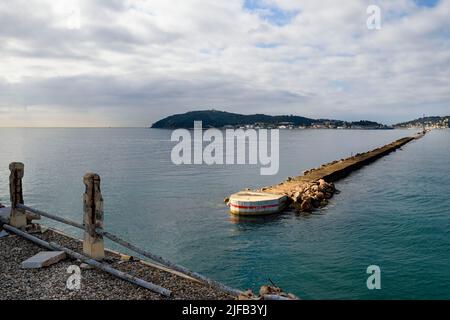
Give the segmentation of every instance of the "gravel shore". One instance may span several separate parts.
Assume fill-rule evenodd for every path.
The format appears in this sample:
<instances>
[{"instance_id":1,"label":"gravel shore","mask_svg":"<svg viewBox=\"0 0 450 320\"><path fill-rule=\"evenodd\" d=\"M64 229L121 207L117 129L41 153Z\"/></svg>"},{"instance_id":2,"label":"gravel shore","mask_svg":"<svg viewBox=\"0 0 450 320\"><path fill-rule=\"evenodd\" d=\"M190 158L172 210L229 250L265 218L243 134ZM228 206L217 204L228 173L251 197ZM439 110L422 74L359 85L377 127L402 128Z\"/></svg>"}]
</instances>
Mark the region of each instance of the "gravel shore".
<instances>
[{"instance_id":1,"label":"gravel shore","mask_svg":"<svg viewBox=\"0 0 450 320\"><path fill-rule=\"evenodd\" d=\"M41 251L46 250L19 236L10 235L0 239L0 300L11 299L90 300L143 300L148 299L157 300L166 298L150 291L116 278L100 270L92 269L82 269L81 290L72 290L66 289L66 281L70 275L66 270L71 264L80 266L81 262L70 258L49 267L41 269L21 269L21 262ZM107 252L107 260L110 266L166 288L173 292L173 299L208 299L217 300L234 299L230 295L207 286L145 264L139 261L121 261L120 256L111 252ZM81 253L81 242L70 237L49 230L44 233L34 235L46 241L54 242Z\"/></svg>"}]
</instances>

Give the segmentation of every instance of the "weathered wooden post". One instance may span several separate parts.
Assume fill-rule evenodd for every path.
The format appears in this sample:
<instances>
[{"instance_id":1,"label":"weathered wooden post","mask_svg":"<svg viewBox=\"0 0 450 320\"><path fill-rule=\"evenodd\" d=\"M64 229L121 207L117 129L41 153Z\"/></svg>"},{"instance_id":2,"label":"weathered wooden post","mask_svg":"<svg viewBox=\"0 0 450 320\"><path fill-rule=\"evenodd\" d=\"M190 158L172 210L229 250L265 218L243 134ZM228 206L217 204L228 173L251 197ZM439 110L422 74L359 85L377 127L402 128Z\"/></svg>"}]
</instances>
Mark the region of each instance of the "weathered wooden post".
<instances>
[{"instance_id":1,"label":"weathered wooden post","mask_svg":"<svg viewBox=\"0 0 450 320\"><path fill-rule=\"evenodd\" d=\"M24 210L17 208L17 204L24 204L23 196L22 183L22 179L24 175L24 164L19 162L14 162L9 164L10 174L9 181L11 206L10 219L10 225L19 228L26 227L27 223L26 215Z\"/></svg>"},{"instance_id":2,"label":"weathered wooden post","mask_svg":"<svg viewBox=\"0 0 450 320\"><path fill-rule=\"evenodd\" d=\"M83 176L83 181L86 187L83 197L84 217L84 223L85 229L83 247L83 252L92 258L97 260L101 260L105 257L103 236L96 233L95 228L103 228L103 200L100 188L100 175L93 173L88 173Z\"/></svg>"}]
</instances>

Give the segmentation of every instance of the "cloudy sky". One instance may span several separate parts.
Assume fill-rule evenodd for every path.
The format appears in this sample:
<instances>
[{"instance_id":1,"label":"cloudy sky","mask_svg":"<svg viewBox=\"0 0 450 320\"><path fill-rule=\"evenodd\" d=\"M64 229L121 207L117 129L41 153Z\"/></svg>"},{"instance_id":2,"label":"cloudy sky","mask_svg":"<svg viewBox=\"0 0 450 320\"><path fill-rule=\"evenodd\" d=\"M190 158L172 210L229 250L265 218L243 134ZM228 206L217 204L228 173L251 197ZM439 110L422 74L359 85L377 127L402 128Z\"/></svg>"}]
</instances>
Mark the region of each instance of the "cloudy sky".
<instances>
[{"instance_id":1,"label":"cloudy sky","mask_svg":"<svg viewBox=\"0 0 450 320\"><path fill-rule=\"evenodd\" d=\"M109 0L1 0L0 5L0 126L147 126L161 117L190 110L215 109L244 113L290 114L351 120L368 119L389 123L416 118L424 113L428 115L450 115L450 0L227 0L137 0L133 1ZM367 29L367 8L371 4L381 8L381 30Z\"/></svg>"}]
</instances>

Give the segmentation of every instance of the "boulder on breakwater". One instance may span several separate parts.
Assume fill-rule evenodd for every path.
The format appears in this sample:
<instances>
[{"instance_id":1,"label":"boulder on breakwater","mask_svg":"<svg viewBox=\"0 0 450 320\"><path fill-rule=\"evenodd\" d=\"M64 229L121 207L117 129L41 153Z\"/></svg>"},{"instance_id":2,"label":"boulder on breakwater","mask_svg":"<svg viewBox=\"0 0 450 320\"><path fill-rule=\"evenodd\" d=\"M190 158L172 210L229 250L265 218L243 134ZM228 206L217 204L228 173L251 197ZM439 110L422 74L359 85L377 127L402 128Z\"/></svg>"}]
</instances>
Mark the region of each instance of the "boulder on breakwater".
<instances>
[{"instance_id":1,"label":"boulder on breakwater","mask_svg":"<svg viewBox=\"0 0 450 320\"><path fill-rule=\"evenodd\" d=\"M317 181L304 183L300 189L293 193L287 195L291 200L291 206L295 211L300 212L312 212L316 208L320 208L325 206L328 204L328 200L331 199L336 192L336 189L333 183L329 183L322 179Z\"/></svg>"},{"instance_id":2,"label":"boulder on breakwater","mask_svg":"<svg viewBox=\"0 0 450 320\"><path fill-rule=\"evenodd\" d=\"M328 204L328 200L330 199L338 192L333 182L326 182L323 178L316 181L298 181L289 184L281 183L274 187L261 189L265 191L267 190L272 193L287 196L289 200L289 207L299 213L310 213L315 209L324 207ZM289 182L294 181L292 179L287 181Z\"/></svg>"}]
</instances>

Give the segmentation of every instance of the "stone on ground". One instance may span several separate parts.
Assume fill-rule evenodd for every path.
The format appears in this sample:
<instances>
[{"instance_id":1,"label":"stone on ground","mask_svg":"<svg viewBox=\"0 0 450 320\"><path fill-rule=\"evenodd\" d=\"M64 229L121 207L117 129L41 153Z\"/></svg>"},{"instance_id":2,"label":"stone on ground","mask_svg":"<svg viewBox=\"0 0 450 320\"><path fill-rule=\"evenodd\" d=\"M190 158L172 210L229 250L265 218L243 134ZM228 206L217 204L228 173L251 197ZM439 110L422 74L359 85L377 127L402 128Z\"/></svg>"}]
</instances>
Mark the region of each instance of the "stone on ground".
<instances>
[{"instance_id":1,"label":"stone on ground","mask_svg":"<svg viewBox=\"0 0 450 320\"><path fill-rule=\"evenodd\" d=\"M43 268L59 262L59 261L63 260L67 257L66 256L65 252L61 251L42 251L35 255L22 262L21 267L25 269Z\"/></svg>"},{"instance_id":2,"label":"stone on ground","mask_svg":"<svg viewBox=\"0 0 450 320\"><path fill-rule=\"evenodd\" d=\"M9 221L10 213L10 208L5 207L1 207L0 210L0 220L7 221Z\"/></svg>"},{"instance_id":3,"label":"stone on ground","mask_svg":"<svg viewBox=\"0 0 450 320\"><path fill-rule=\"evenodd\" d=\"M1 230L3 231L0 231L0 238L2 238L8 236L9 236L9 232L8 234L5 230Z\"/></svg>"},{"instance_id":4,"label":"stone on ground","mask_svg":"<svg viewBox=\"0 0 450 320\"><path fill-rule=\"evenodd\" d=\"M81 263L80 265L80 269L87 270L93 269L93 266L90 265L85 263Z\"/></svg>"}]
</instances>

